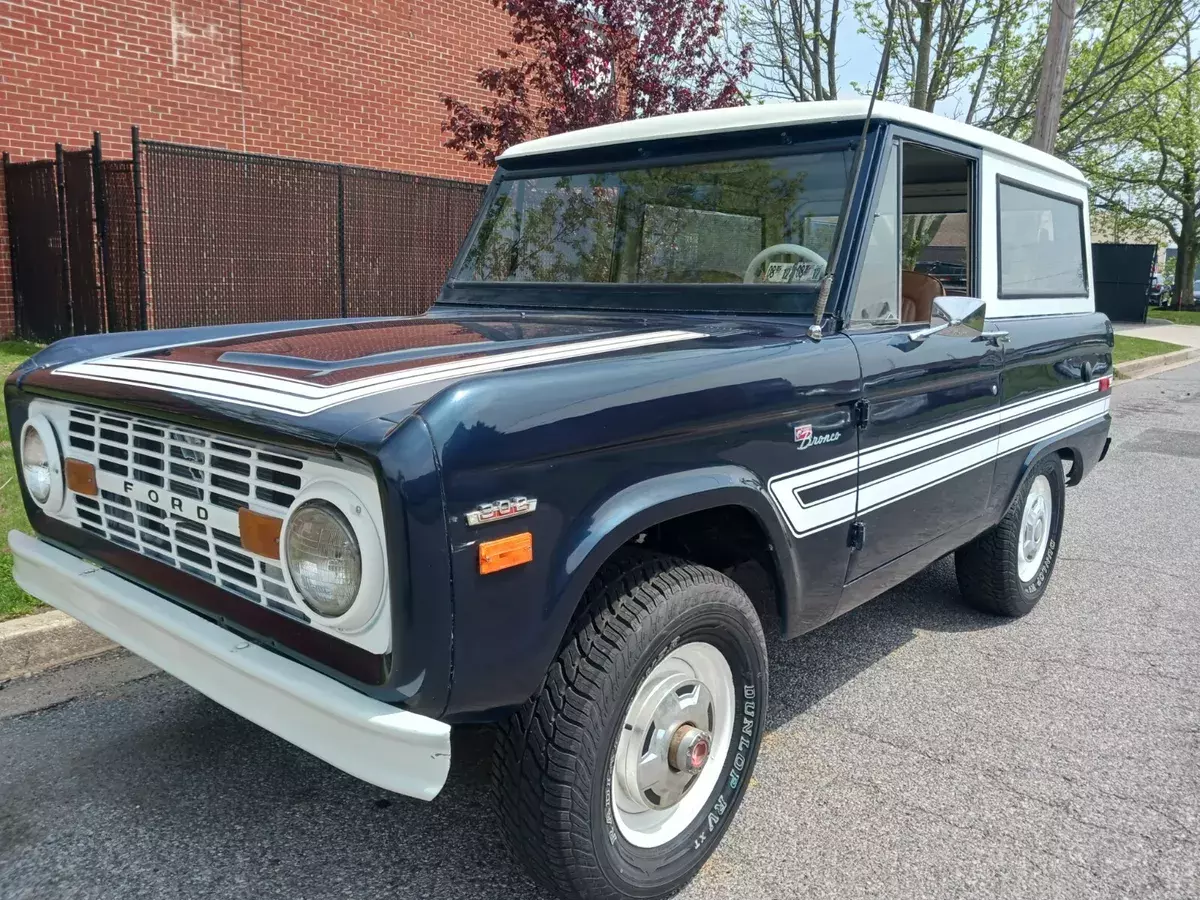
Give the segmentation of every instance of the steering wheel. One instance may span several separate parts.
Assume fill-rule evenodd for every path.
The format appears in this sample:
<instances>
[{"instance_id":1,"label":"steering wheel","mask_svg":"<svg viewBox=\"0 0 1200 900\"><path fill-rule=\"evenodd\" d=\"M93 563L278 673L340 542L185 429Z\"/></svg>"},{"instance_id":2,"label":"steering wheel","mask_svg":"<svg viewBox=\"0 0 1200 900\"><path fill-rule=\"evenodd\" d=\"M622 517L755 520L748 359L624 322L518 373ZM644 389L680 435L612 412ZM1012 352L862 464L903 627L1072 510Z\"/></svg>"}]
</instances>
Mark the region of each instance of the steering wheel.
<instances>
[{"instance_id":1,"label":"steering wheel","mask_svg":"<svg viewBox=\"0 0 1200 900\"><path fill-rule=\"evenodd\" d=\"M781 243L767 247L754 256L749 265L744 276L744 283L749 284L754 283L759 269L768 258L777 254L788 253L795 255L814 263L820 267L822 271L827 267L827 261L814 251L802 245L789 243Z\"/></svg>"}]
</instances>

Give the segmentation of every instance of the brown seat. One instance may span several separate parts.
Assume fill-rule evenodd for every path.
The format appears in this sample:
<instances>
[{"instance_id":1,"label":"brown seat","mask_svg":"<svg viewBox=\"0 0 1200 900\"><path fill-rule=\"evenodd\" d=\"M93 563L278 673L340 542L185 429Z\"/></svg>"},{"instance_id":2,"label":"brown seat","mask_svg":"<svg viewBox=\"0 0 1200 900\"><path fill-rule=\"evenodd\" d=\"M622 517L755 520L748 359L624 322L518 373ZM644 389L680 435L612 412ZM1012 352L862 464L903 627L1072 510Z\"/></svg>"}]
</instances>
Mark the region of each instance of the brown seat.
<instances>
[{"instance_id":1,"label":"brown seat","mask_svg":"<svg viewBox=\"0 0 1200 900\"><path fill-rule=\"evenodd\" d=\"M945 289L941 281L930 275L912 270L901 270L902 323L931 321L932 305L935 297L945 296Z\"/></svg>"}]
</instances>

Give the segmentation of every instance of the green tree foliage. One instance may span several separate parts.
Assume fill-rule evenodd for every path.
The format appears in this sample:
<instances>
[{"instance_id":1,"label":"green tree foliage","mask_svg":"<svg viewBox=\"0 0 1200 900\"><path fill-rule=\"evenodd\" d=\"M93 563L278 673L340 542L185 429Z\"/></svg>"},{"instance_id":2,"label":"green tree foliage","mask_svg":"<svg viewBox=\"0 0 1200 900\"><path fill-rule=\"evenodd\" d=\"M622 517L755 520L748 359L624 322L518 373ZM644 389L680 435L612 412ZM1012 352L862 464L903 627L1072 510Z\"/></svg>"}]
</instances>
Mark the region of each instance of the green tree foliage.
<instances>
[{"instance_id":1,"label":"green tree foliage","mask_svg":"<svg viewBox=\"0 0 1200 900\"><path fill-rule=\"evenodd\" d=\"M1086 0L1078 6L1055 153L1066 158L1077 158L1090 148L1109 144L1126 130L1130 115L1143 108L1155 89L1143 76L1179 45L1187 28L1186 6L1195 6L1195 0ZM993 22L993 40L988 44L989 64L974 88L979 100L973 103L968 121L1023 141L1031 132L1041 74L1041 61L1049 19L1050 0L1001 0L999 18Z\"/></svg>"},{"instance_id":2,"label":"green tree foliage","mask_svg":"<svg viewBox=\"0 0 1200 900\"><path fill-rule=\"evenodd\" d=\"M1165 229L1178 248L1175 270L1175 303L1190 299L1200 251L1200 29L1193 20L1174 49L1137 75L1137 83L1129 87L1130 92L1144 99L1142 105L1129 110L1120 130L1105 143L1086 145L1077 160L1093 181L1094 207L1150 229Z\"/></svg>"}]
</instances>

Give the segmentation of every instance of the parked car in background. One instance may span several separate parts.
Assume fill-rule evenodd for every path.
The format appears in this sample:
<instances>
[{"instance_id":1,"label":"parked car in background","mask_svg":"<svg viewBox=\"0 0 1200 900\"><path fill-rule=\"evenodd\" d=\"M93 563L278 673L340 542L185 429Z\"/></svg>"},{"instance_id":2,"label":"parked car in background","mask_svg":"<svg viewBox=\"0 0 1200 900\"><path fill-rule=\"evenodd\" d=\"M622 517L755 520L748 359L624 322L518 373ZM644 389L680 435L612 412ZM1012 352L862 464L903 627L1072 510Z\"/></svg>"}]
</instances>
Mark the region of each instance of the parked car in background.
<instances>
[{"instance_id":1,"label":"parked car in background","mask_svg":"<svg viewBox=\"0 0 1200 900\"><path fill-rule=\"evenodd\" d=\"M767 624L791 639L832 620L952 552L964 602L996 616L1024 616L1043 598L1059 553L1066 491L1103 459L1109 445L1113 327L1093 306L1085 177L1073 166L1025 145L912 108L879 102L856 165L868 101L751 106L631 121L537 139L505 151L472 230L433 308L422 317L246 325L68 338L39 353L8 379L5 400L33 536L10 533L16 582L227 706L344 771L388 790L431 801L449 776L452 725L496 722L493 785L500 831L536 880L565 898L664 898L681 888L713 852L745 797L768 720ZM963 267L933 274L900 268L905 210L933 216L971 210ZM751 598L744 573L758 570L769 590ZM787 783L765 784L755 799L767 804Z\"/></svg>"},{"instance_id":2,"label":"parked car in background","mask_svg":"<svg viewBox=\"0 0 1200 900\"><path fill-rule=\"evenodd\" d=\"M1147 290L1147 299L1150 306L1163 306L1169 304L1169 295L1165 290L1162 277L1159 274L1155 273L1151 275L1150 283Z\"/></svg>"}]
</instances>

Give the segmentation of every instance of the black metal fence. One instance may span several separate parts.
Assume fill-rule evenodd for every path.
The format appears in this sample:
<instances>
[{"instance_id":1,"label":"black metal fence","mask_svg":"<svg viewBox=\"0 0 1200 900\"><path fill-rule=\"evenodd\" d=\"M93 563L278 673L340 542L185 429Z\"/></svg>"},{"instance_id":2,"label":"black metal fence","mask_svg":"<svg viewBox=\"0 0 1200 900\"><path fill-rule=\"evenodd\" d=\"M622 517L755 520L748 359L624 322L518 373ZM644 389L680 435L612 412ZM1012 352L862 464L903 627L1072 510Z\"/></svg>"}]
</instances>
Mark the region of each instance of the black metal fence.
<instances>
[{"instance_id":1,"label":"black metal fence","mask_svg":"<svg viewBox=\"0 0 1200 900\"><path fill-rule=\"evenodd\" d=\"M1096 310L1103 312L1114 322L1142 322L1146 319L1148 307L1148 292L1158 246L1151 244L1118 244L1092 243L1091 248Z\"/></svg>"},{"instance_id":2,"label":"black metal fence","mask_svg":"<svg viewBox=\"0 0 1200 900\"><path fill-rule=\"evenodd\" d=\"M65 336L71 332L69 316L69 291L62 262L64 258L58 186L58 168L55 159L13 164L5 154L4 169L15 313L18 332L25 336L37 335L49 339Z\"/></svg>"},{"instance_id":3,"label":"black metal fence","mask_svg":"<svg viewBox=\"0 0 1200 900\"><path fill-rule=\"evenodd\" d=\"M131 160L103 160L98 134L90 150L58 151L56 161L5 164L17 324L21 336L47 340L70 334L308 318L418 314L432 303L479 204L484 185L389 171L140 140L134 128Z\"/></svg>"}]
</instances>

